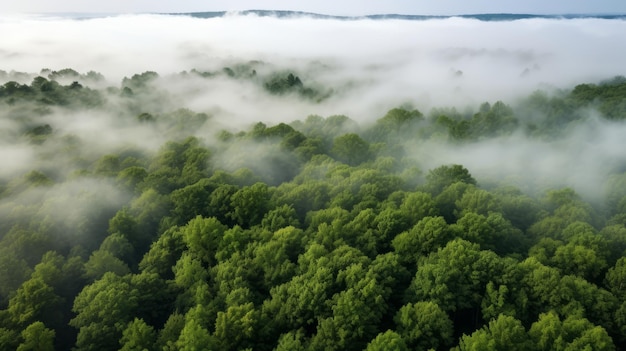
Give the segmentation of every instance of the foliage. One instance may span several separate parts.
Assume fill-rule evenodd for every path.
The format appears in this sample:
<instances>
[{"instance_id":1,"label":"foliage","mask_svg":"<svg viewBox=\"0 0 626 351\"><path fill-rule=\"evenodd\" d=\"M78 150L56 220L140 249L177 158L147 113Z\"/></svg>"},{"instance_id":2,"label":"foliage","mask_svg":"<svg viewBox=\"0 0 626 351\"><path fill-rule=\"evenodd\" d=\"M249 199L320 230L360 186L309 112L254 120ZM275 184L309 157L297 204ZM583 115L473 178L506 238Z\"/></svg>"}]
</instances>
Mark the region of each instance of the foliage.
<instances>
[{"instance_id":1,"label":"foliage","mask_svg":"<svg viewBox=\"0 0 626 351\"><path fill-rule=\"evenodd\" d=\"M251 62L211 72L190 71L168 78L151 71L125 78L119 87L100 88L104 79L94 71L83 75L71 69L47 70L27 84L11 81L0 84L0 120L3 126L16 126L16 133L1 131L7 142L27 143L42 162L0 181L0 349L35 350L322 350L613 350L626 343L626 177L616 164L603 193L591 202L571 187L528 191L504 180L497 184L475 176L461 164L446 164L413 156L411 150L446 141L460 152L480 140L496 140L517 133L541 140L558 140L566 130L585 118L585 109L597 109L608 125L624 120L624 78L593 84L582 84L558 94L534 93L518 107L501 102L487 103L461 113L452 108L433 109L427 116L407 105L392 109L370 124L360 125L345 115L311 116L289 123L258 122L241 131L225 130L209 112L195 112L182 105L170 111L162 107L175 99L163 86L188 74L208 85L214 79L245 80L273 101L305 98L310 106L330 95L302 72L271 72L263 63ZM87 148L86 136L67 134L65 126L48 115L67 116L101 108L118 113L120 130L132 130L140 145L143 130L164 137L151 147L125 146L104 151Z\"/></svg>"}]
</instances>

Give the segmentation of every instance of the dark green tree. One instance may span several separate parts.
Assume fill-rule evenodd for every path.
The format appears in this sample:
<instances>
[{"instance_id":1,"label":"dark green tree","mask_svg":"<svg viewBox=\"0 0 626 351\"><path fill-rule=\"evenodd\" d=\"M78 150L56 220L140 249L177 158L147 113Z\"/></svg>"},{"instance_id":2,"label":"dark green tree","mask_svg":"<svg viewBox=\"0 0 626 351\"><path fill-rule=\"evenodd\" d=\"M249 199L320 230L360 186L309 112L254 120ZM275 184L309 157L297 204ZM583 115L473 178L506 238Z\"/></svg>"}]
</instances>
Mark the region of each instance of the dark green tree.
<instances>
[{"instance_id":1,"label":"dark green tree","mask_svg":"<svg viewBox=\"0 0 626 351\"><path fill-rule=\"evenodd\" d=\"M434 169L430 170L426 177L427 182L425 186L426 190L435 196L440 194L445 188L455 183L460 182L468 184L475 185L476 181L471 175L467 169L460 165L445 165Z\"/></svg>"},{"instance_id":2,"label":"dark green tree","mask_svg":"<svg viewBox=\"0 0 626 351\"><path fill-rule=\"evenodd\" d=\"M361 138L358 134L352 133L345 134L334 139L331 153L336 159L349 165L355 166L369 160L372 156L369 143Z\"/></svg>"}]
</instances>

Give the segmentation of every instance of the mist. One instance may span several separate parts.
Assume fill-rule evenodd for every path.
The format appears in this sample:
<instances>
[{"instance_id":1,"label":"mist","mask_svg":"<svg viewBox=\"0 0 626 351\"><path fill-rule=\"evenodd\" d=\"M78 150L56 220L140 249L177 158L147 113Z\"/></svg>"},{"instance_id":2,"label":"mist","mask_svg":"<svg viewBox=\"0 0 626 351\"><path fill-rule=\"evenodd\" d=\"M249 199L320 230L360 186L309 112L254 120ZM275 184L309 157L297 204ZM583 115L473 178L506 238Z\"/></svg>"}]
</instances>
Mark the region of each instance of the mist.
<instances>
[{"instance_id":1,"label":"mist","mask_svg":"<svg viewBox=\"0 0 626 351\"><path fill-rule=\"evenodd\" d=\"M20 113L9 108L1 111L2 135L0 156L4 163L0 178L6 181L34 169L44 170L62 180L79 170L91 167L100 156L125 150L153 154L172 136L195 135L211 146L220 130L239 132L259 121L270 125L304 119L310 115L346 115L365 129L396 106L409 106L425 113L439 106L475 111L482 102L501 100L512 105L539 88L556 94L579 83L596 82L626 73L626 46L621 45L626 28L626 21L595 19L531 19L487 22L463 18L436 19L421 21L391 20L341 20L304 17L280 18L235 14L208 20L174 15L127 15L82 19L47 16L0 16L0 65L2 84L12 79L28 85L43 69L56 70L71 68L83 74L93 71L103 74L104 81L75 78L85 86L103 91L104 107L68 110L52 108L33 121L32 126L49 124L56 135L43 149L20 137L24 133L12 125ZM419 145L404 145L408 154L419 162L424 171L448 162L462 164L486 184L506 180L535 190L559 185L570 186L591 197L598 193L605 177L626 161L617 150L624 150L623 125L598 120L597 111L589 110L589 122L555 141L529 140L524 133L459 146L435 139ZM306 86L319 90L324 97L310 100L293 94L271 95L255 79L232 79L222 74L209 79L180 72L220 72L224 67L250 66L258 77L267 77L276 72L295 72ZM149 82L150 93L134 96L139 102L132 106L119 95L123 79L148 71L158 72L159 78ZM206 116L206 121L174 132L165 117L184 109ZM237 150L225 150L221 157L213 158L219 166L231 170L244 166L253 167L255 156L236 159ZM141 112L156 116L157 124L146 126L135 119ZM80 147L69 147L76 138L82 143Z\"/></svg>"},{"instance_id":2,"label":"mist","mask_svg":"<svg viewBox=\"0 0 626 351\"><path fill-rule=\"evenodd\" d=\"M531 139L522 133L459 145L447 144L434 140L408 146L412 159L416 160L425 169L432 169L442 164L461 164L470 170L482 186L491 187L502 185L514 185L528 194L539 196L548 190L563 187L570 187L574 189L587 200L597 203L601 202L606 194L603 187L608 176L623 172L626 164L626 155L622 152L624 145L623 136L626 131L626 125L612 123L601 120L595 115L584 123L573 128L563 137L556 140L547 140Z\"/></svg>"},{"instance_id":3,"label":"mist","mask_svg":"<svg viewBox=\"0 0 626 351\"><path fill-rule=\"evenodd\" d=\"M234 14L222 18L201 19L182 16L130 15L80 20L49 17L4 18L0 19L2 69L38 73L42 68L59 69L70 67L80 72L97 71L116 84L122 77L150 70L165 75L191 69L210 70L236 62L256 60L308 72L320 83L340 89L349 82L351 89L329 107L335 114L340 107L354 119L373 118L372 113L404 101L417 102L425 107L508 99L536 89L539 85L560 87L624 74L623 60L626 55L626 47L619 45L626 22L597 19L572 19L568 20L536 19L495 22L485 22L472 19L454 18L419 21L387 20L336 20L299 17L282 19Z\"/></svg>"}]
</instances>

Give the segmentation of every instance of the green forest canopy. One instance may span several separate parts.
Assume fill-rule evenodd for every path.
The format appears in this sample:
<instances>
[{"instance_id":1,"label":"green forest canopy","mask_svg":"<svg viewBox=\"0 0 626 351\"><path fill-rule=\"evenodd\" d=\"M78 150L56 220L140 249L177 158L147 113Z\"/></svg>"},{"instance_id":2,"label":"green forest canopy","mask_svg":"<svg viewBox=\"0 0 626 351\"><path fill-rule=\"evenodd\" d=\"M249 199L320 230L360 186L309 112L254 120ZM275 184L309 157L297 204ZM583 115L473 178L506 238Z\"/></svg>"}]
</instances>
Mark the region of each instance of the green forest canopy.
<instances>
[{"instance_id":1,"label":"green forest canopy","mask_svg":"<svg viewBox=\"0 0 626 351\"><path fill-rule=\"evenodd\" d=\"M597 110L608 123L621 124L626 117L626 80L622 77L596 84L582 84L557 95L538 91L514 108L502 102L485 103L470 114L442 107L426 115L412 108L394 108L371 125L361 126L346 116L314 117L272 125L260 122L242 131L217 130L203 138L195 132L212 121L211 115L182 108L174 111L146 111L142 104L167 94L151 83L159 79L157 72L147 72L124 79L120 87L94 88L89 83L104 79L94 71L84 75L70 69L44 72L26 85L11 80L0 86L0 111L6 140L27 144L38 157L54 159L58 164L32 162L35 167L0 182L0 349L5 350L429 350L613 350L626 343L626 168L622 164L607 178L602 202L590 202L567 186L529 194L507 183L484 187L463 164L443 164L427 170L407 154L406 142L434 140L460 145L521 132L529 138L558 139L573 125L586 122L589 109ZM112 153L87 152L89 142L78 135L67 135L49 114L110 109L115 103L120 124L158 132L167 139L155 153L124 144ZM268 95L318 101L328 98L333 90L310 86L292 73L278 72L261 78L251 67L240 66L216 72L189 72L209 81L217 76L255 81ZM244 158L249 153L260 161L234 170L220 168L217 160L223 154ZM58 83L69 77L73 84Z\"/></svg>"}]
</instances>

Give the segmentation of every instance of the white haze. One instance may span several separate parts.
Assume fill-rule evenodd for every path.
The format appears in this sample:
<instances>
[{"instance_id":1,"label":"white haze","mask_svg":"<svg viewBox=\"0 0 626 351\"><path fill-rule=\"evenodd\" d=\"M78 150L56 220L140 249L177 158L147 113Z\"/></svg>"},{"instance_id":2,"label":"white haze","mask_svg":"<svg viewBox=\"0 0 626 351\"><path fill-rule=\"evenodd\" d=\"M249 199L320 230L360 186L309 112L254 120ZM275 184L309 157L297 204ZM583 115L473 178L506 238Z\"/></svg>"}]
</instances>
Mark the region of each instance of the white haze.
<instances>
[{"instance_id":1,"label":"white haze","mask_svg":"<svg viewBox=\"0 0 626 351\"><path fill-rule=\"evenodd\" d=\"M468 168L482 186L514 185L529 194L540 195L547 190L565 186L571 187L590 201L601 202L604 195L603 185L609 175L623 171L626 164L626 155L623 151L625 146L626 125L601 120L596 113L590 112L589 119L573 128L562 138L550 141L546 140L530 139L521 132L509 137L503 137L461 145L452 145L433 140L410 147L411 157L418 161L424 169L431 169L442 164L461 164Z\"/></svg>"},{"instance_id":2,"label":"white haze","mask_svg":"<svg viewBox=\"0 0 626 351\"><path fill-rule=\"evenodd\" d=\"M623 63L626 56L626 46L621 45L626 28L626 21L593 19L560 20L540 19L494 22L457 18L422 21L387 20L383 21L367 20L339 21L298 17L290 19L234 15L221 18L199 19L182 16L127 15L83 20L44 17L24 18L2 18L0 24L0 69L35 72L43 68L59 69L70 67L84 73L94 69L116 83L123 77L149 70L165 74L191 69L213 69L233 61L259 60L279 66L303 68L322 63L334 69L316 73L315 79L334 87L341 86L349 79L356 86L329 107L343 110L355 119L379 117L371 115L401 101L409 101L425 106L442 105L500 99L507 100L534 89L539 85L562 86L626 73ZM323 112L337 113L326 108L315 106ZM455 75L456 70L464 73L460 77Z\"/></svg>"},{"instance_id":3,"label":"white haze","mask_svg":"<svg viewBox=\"0 0 626 351\"><path fill-rule=\"evenodd\" d=\"M433 107L477 108L481 102L502 100L509 104L539 88L548 89L570 88L577 83L592 82L626 74L625 20L578 19L566 20L540 19L494 22L455 18L420 21L386 20L355 20L345 21L299 17L286 19L236 15L210 19L199 19L182 16L125 15L80 20L40 16L0 17L0 70L36 73L45 68L56 70L71 68L83 73L93 70L104 74L108 85L119 87L122 78L146 71L157 71L163 78L156 84L171 95L158 106L145 105L146 112L165 113L184 107L211 115L211 122L196 132L201 136L213 135L221 128L240 130L259 120L270 124L304 119L311 114L323 116L343 114L365 126L381 117L391 108L406 104L426 112ZM582 127L558 142L530 141L521 135L478 143L458 148L437 142L417 146L409 152L420 160L426 169L450 162L464 164L478 179L507 178L524 184L530 183L569 185L587 194L597 193L599 185L615 164L626 161L619 150L624 150L623 127L596 121L592 131ZM55 113L47 117L56 130L69 135L78 135L91 146L81 150L81 155L105 154L136 143L153 151L165 141L158 131L122 122L116 111L93 112ZM171 74L194 69L213 72L225 66L253 61L264 62L260 70L293 70L304 82L333 90L331 97L319 103L290 96L272 96L247 80L183 78ZM15 145L5 140L0 142L4 177L35 168L38 161L50 168L53 161L34 154L27 145Z\"/></svg>"}]
</instances>

